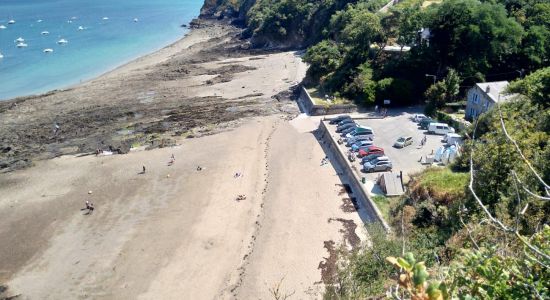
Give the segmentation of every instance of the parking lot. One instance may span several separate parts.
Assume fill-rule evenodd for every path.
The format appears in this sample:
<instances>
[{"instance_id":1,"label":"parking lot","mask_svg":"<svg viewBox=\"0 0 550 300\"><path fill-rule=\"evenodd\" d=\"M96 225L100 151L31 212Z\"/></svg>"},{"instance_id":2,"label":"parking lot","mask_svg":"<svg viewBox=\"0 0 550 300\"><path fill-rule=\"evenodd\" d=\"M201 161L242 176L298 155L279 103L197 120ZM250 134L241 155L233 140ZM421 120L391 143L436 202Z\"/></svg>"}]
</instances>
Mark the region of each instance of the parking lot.
<instances>
[{"instance_id":1,"label":"parking lot","mask_svg":"<svg viewBox=\"0 0 550 300\"><path fill-rule=\"evenodd\" d=\"M405 181L408 181L408 175L422 170L425 166L420 163L420 158L430 154L442 145L442 136L436 135L426 135L424 130L418 129L418 124L412 121L413 113L398 113L382 119L368 119L356 118L356 123L363 126L367 126L372 128L374 132L374 145L384 149L385 155L389 157L393 165L392 172L403 172ZM413 144L403 148L396 148L392 146L400 136L411 136L413 139ZM361 176L371 181L375 181L381 172L367 173L361 172ZM350 163L358 170L363 170L359 159ZM340 136L335 131L336 125L328 125L333 136ZM345 153L348 153L349 148L342 144L337 146ZM424 135L427 138L425 146L419 146Z\"/></svg>"}]
</instances>

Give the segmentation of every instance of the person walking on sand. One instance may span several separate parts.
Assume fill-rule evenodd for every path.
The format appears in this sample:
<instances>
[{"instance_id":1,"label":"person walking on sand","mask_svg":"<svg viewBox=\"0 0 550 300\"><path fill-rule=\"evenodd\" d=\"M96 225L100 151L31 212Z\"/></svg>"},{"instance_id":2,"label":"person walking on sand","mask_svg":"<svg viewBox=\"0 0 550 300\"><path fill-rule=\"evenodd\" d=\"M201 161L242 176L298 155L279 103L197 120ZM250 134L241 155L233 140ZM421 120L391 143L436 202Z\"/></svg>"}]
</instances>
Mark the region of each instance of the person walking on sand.
<instances>
[{"instance_id":1,"label":"person walking on sand","mask_svg":"<svg viewBox=\"0 0 550 300\"><path fill-rule=\"evenodd\" d=\"M142 168L142 172L144 175L146 171L146 167L144 165Z\"/></svg>"}]
</instances>

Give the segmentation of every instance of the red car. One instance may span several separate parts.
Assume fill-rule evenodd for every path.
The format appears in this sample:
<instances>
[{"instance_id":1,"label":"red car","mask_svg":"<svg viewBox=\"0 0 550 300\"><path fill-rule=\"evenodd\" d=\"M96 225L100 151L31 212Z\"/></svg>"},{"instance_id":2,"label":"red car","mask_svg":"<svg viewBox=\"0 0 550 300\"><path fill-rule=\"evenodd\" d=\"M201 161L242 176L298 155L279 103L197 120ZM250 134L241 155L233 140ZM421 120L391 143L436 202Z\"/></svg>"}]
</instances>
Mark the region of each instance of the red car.
<instances>
[{"instance_id":1,"label":"red car","mask_svg":"<svg viewBox=\"0 0 550 300\"><path fill-rule=\"evenodd\" d=\"M359 158L362 158L368 155L373 154L380 154L384 155L384 149L376 146L369 146L369 147L359 150L358 155Z\"/></svg>"}]
</instances>

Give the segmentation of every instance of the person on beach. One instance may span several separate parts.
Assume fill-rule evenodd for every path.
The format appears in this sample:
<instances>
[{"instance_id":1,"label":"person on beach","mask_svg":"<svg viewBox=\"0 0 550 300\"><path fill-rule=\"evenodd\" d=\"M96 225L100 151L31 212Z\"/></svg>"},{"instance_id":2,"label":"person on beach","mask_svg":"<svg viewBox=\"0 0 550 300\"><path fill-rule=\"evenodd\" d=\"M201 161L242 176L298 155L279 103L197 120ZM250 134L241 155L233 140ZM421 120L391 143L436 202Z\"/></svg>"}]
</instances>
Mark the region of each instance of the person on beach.
<instances>
[{"instance_id":1,"label":"person on beach","mask_svg":"<svg viewBox=\"0 0 550 300\"><path fill-rule=\"evenodd\" d=\"M54 128L53 132L54 130L54 134L56 137L60 129L60 126L56 123L54 123Z\"/></svg>"},{"instance_id":2,"label":"person on beach","mask_svg":"<svg viewBox=\"0 0 550 300\"><path fill-rule=\"evenodd\" d=\"M85 203L85 209L83 210L87 210L89 211L85 214L91 214L94 210L94 206L92 202L91 204L91 202L87 200Z\"/></svg>"},{"instance_id":3,"label":"person on beach","mask_svg":"<svg viewBox=\"0 0 550 300\"><path fill-rule=\"evenodd\" d=\"M146 167L144 165L142 168L142 172L144 175L146 171Z\"/></svg>"}]
</instances>

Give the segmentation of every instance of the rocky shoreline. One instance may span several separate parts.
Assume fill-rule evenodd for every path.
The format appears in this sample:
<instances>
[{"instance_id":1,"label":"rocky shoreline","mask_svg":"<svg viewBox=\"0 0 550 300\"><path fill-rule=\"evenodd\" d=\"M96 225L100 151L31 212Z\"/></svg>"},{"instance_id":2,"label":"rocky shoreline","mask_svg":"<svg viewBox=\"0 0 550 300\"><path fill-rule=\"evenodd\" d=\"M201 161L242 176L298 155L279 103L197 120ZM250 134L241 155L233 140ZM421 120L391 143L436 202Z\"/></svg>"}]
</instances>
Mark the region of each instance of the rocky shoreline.
<instances>
[{"instance_id":1,"label":"rocky shoreline","mask_svg":"<svg viewBox=\"0 0 550 300\"><path fill-rule=\"evenodd\" d=\"M65 90L55 90L42 95L18 98L0 103L0 173L7 172L31 166L34 161L72 154L77 155L93 154L97 149L109 150L119 153L127 153L132 148L142 147L149 149L174 145L179 138L187 138L199 136L230 128L243 118L281 112L282 99L287 100L290 93L276 97L257 91L247 91L245 95L234 98L221 94L203 92L216 85L231 82L236 75L252 71L256 68L238 61L212 67L211 63L229 59L244 59L250 61L270 53L264 50L250 50L247 41L239 39L241 29L230 24L230 20L219 20L205 17L190 23L191 32L181 40L159 51L131 62L93 80ZM240 88L247 90L246 84Z\"/></svg>"}]
</instances>

